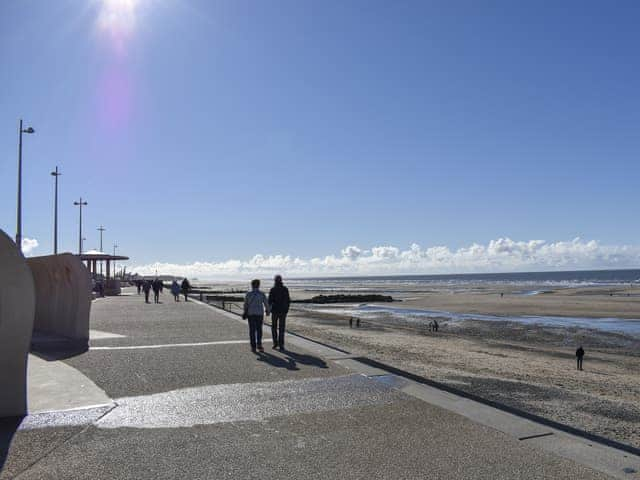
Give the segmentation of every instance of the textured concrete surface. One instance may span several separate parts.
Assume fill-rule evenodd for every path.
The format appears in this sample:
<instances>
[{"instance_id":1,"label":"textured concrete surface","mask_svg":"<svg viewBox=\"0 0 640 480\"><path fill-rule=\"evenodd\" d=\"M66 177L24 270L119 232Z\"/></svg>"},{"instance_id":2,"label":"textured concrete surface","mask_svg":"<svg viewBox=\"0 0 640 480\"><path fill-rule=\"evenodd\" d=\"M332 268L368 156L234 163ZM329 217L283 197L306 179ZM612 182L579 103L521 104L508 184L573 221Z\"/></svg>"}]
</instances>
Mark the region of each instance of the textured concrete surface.
<instances>
[{"instance_id":1,"label":"textured concrete surface","mask_svg":"<svg viewBox=\"0 0 640 480\"><path fill-rule=\"evenodd\" d=\"M123 335L123 338L91 338L91 346L149 345L158 344L202 342L239 339L248 341L248 328L238 322L231 322L222 315L217 315L209 309L192 301L175 303L167 291L160 295L162 304L145 304L143 295L134 294L132 289L125 289L126 296L97 299L92 306L91 319L91 328L106 333Z\"/></svg>"},{"instance_id":2,"label":"textured concrete surface","mask_svg":"<svg viewBox=\"0 0 640 480\"><path fill-rule=\"evenodd\" d=\"M246 340L245 325L210 308L192 303L147 305L136 295L96 301L92 328L102 332L91 344L104 347L154 345L158 348L92 350L63 362L89 377L112 398L115 406L33 415L23 420L20 427L6 425L4 451L8 454L2 475L7 478L20 472L19 479L230 478L335 479L432 478L524 479L561 478L601 479L609 477L567 459L524 444L508 434L403 393L406 384L390 377L371 378L350 373L345 366L355 366L353 359L341 366L322 356L323 348L302 349L308 342L289 341L291 351L252 354L247 343L221 343L201 345L161 346L171 343L189 343ZM111 332L124 337L112 338Z\"/></svg>"},{"instance_id":3,"label":"textured concrete surface","mask_svg":"<svg viewBox=\"0 0 640 480\"><path fill-rule=\"evenodd\" d=\"M185 347L176 347L142 350L108 350L92 351L64 361L69 365L77 369L90 378L112 398L164 392L188 387L234 383L242 383L338 375L344 374L346 371L336 365L331 365L316 357L311 357L301 352L277 352L267 347L265 353L260 355L252 354L248 344Z\"/></svg>"},{"instance_id":4,"label":"textured concrete surface","mask_svg":"<svg viewBox=\"0 0 640 480\"><path fill-rule=\"evenodd\" d=\"M28 370L28 410L30 414L52 411L73 409L95 405L111 404L111 400L103 390L78 370L67 365L63 362L57 361L46 361L34 355L29 355Z\"/></svg>"},{"instance_id":5,"label":"textured concrete surface","mask_svg":"<svg viewBox=\"0 0 640 480\"><path fill-rule=\"evenodd\" d=\"M222 385L192 388L146 396L121 398L117 400L118 407L103 418L98 425L104 428L171 428L227 422L250 421L259 421L269 417L316 411L329 411L368 405L389 404L403 396L398 392L381 386L360 374L330 378ZM176 416L175 411L182 411ZM189 405L188 410L183 407Z\"/></svg>"},{"instance_id":6,"label":"textured concrete surface","mask_svg":"<svg viewBox=\"0 0 640 480\"><path fill-rule=\"evenodd\" d=\"M27 359L33 326L35 310L35 289L32 274L21 252L16 245L4 232L0 229L0 392L0 417L22 415L27 411L27 384L26 379Z\"/></svg>"},{"instance_id":7,"label":"textured concrete surface","mask_svg":"<svg viewBox=\"0 0 640 480\"><path fill-rule=\"evenodd\" d=\"M150 479L188 478L193 479L227 478L334 479L416 479L421 478L444 479L545 479L566 478L601 479L606 477L558 458L522 446L494 430L478 426L460 417L411 399L400 399L390 404L278 416L258 421L245 421L181 428L138 429L134 428L103 429L91 426L72 437L21 475L20 479L123 479L127 478Z\"/></svg>"}]
</instances>

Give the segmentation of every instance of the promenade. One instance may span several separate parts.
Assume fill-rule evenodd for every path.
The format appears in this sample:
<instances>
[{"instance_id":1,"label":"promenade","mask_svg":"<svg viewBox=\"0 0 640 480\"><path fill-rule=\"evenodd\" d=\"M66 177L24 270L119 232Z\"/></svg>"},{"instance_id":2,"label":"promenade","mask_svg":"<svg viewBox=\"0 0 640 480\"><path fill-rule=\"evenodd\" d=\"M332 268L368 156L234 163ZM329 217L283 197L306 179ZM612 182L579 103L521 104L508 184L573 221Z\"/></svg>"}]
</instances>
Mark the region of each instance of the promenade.
<instances>
[{"instance_id":1,"label":"promenade","mask_svg":"<svg viewBox=\"0 0 640 480\"><path fill-rule=\"evenodd\" d=\"M52 352L44 358L30 357L29 416L19 422L2 421L2 479L158 479L259 479L464 479L639 478L640 460L632 455L602 446L394 375L361 362L354 355L289 335L286 353L271 349L270 330L265 327L265 354L253 354L249 349L246 323L238 317L195 301L175 303L168 291L161 295L162 304L148 304L130 288L123 296L98 299L91 305L91 350L69 359Z\"/></svg>"}]
</instances>

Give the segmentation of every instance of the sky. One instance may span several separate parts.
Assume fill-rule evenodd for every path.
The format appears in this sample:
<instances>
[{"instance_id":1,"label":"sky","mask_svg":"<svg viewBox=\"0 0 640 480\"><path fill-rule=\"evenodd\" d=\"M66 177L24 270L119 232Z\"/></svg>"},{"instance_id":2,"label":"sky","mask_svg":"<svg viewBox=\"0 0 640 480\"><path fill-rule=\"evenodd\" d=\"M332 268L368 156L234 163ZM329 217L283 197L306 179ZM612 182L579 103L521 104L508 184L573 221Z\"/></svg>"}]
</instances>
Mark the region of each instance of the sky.
<instances>
[{"instance_id":1,"label":"sky","mask_svg":"<svg viewBox=\"0 0 640 480\"><path fill-rule=\"evenodd\" d=\"M130 256L129 269L216 278L279 272L294 276L357 274L428 273L640 267L640 223L636 222L640 143L640 59L640 2L374 1L44 0L0 2L0 226L12 238L16 232L17 119L37 130L23 138L23 244L25 255L48 255L53 250L53 168L59 166L59 250L78 252L78 210L72 203L81 197L89 203L83 210L85 250L99 248L99 225L105 226L103 250Z\"/></svg>"}]
</instances>

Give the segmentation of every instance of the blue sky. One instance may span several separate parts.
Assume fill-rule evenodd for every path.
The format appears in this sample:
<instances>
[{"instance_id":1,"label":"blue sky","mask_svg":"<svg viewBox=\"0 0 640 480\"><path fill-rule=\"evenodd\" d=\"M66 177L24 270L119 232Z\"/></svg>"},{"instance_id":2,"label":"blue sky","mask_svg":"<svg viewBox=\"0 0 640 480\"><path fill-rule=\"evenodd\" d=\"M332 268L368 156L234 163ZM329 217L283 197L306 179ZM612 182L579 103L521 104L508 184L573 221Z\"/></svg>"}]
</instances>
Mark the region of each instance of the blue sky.
<instances>
[{"instance_id":1,"label":"blue sky","mask_svg":"<svg viewBox=\"0 0 640 480\"><path fill-rule=\"evenodd\" d=\"M597 261L573 256L567 266L638 266L637 192L640 169L640 62L638 58L640 6L637 2L513 2L245 1L76 0L0 2L0 228L15 235L17 119L21 117L37 131L24 139L24 235L39 242L32 254L48 254L52 248L52 168L60 167L60 243L63 250L77 250L77 210L71 203L80 196L90 202L85 211L86 248L98 247L98 225L105 225L105 251L116 241L136 266L170 262L176 269L197 262L228 265L230 258L248 262L257 254L297 258L311 265L314 258L351 258L342 249L355 245L364 256L375 257L374 247L392 247L407 253L415 242L422 250L443 245L454 253L477 244L489 252L493 241L528 242L541 239L552 245L579 237L580 252L597 242ZM525 268L530 264L423 263L414 265L416 271ZM562 268L562 260L550 255L540 265Z\"/></svg>"}]
</instances>

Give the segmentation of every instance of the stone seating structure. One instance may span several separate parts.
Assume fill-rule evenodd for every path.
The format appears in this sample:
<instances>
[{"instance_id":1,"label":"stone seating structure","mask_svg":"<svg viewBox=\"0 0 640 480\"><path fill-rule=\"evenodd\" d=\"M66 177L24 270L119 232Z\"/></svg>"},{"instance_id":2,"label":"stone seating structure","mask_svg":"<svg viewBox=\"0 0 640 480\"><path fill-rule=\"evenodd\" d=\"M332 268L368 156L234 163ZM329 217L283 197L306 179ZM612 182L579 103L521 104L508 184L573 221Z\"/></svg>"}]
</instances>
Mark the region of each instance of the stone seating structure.
<instances>
[{"instance_id":1,"label":"stone seating structure","mask_svg":"<svg viewBox=\"0 0 640 480\"><path fill-rule=\"evenodd\" d=\"M36 298L35 320L33 326L38 335L50 336L55 339L63 338L65 342L80 350L88 348L89 334L89 318L91 302L91 283L88 271L78 257L69 253L54 255L27 258L27 263L32 272L35 286Z\"/></svg>"},{"instance_id":2,"label":"stone seating structure","mask_svg":"<svg viewBox=\"0 0 640 480\"><path fill-rule=\"evenodd\" d=\"M0 418L21 416L27 414L27 365L30 349L48 359L48 351L78 353L87 349L89 344L89 318L91 303L91 283L89 272L78 256L68 253L55 255L25 258L20 250L10 237L0 230L0 366Z\"/></svg>"},{"instance_id":3,"label":"stone seating structure","mask_svg":"<svg viewBox=\"0 0 640 480\"><path fill-rule=\"evenodd\" d=\"M23 416L27 411L27 362L33 328L36 298L33 277L30 269L21 252L10 237L0 230L0 286L0 363L1 367L0 372L0 417Z\"/></svg>"}]
</instances>

